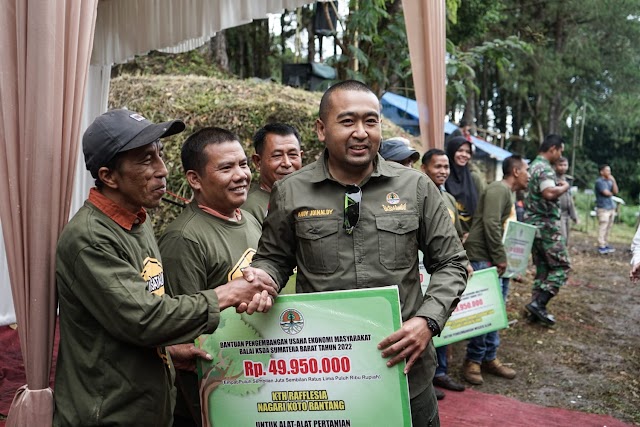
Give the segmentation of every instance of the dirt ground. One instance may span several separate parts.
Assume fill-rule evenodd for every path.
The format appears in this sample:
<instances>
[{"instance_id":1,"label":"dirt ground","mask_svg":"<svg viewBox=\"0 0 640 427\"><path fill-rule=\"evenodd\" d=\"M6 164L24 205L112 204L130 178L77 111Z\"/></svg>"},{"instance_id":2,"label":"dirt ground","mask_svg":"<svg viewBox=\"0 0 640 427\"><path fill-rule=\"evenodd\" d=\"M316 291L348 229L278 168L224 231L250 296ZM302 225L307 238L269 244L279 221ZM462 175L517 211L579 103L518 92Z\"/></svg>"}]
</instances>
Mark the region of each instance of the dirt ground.
<instances>
[{"instance_id":1,"label":"dirt ground","mask_svg":"<svg viewBox=\"0 0 640 427\"><path fill-rule=\"evenodd\" d=\"M485 383L481 386L466 385L482 392L505 395L522 401L545 406L564 408L593 413L610 415L623 421L640 425L640 283L633 286L628 279L630 254L628 243L614 243L615 254L598 255L593 237L574 231L571 236L570 250L573 269L567 284L548 306L549 311L555 315L557 323L552 329L528 320L523 306L530 301L533 266L522 283L511 282L507 310L511 327L501 332L501 345L497 357L517 371L516 379L510 380L484 375ZM450 345L449 375L463 382L460 370L465 353L465 342Z\"/></svg>"}]
</instances>

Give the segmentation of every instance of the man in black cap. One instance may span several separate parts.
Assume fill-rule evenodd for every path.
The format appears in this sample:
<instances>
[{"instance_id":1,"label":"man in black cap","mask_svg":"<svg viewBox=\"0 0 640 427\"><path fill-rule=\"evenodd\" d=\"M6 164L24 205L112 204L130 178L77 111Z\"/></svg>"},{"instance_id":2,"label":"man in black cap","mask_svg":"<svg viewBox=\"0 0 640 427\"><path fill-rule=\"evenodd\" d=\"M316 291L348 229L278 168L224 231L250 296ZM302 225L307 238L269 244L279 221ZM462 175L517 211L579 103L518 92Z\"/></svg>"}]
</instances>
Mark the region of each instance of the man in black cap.
<instances>
[{"instance_id":1,"label":"man in black cap","mask_svg":"<svg viewBox=\"0 0 640 427\"><path fill-rule=\"evenodd\" d=\"M379 151L381 156L388 161L393 161L401 164L412 169L414 163L420 158L420 154L417 151L410 147L410 141L401 137L395 137L384 141L381 146Z\"/></svg>"},{"instance_id":2,"label":"man in black cap","mask_svg":"<svg viewBox=\"0 0 640 427\"><path fill-rule=\"evenodd\" d=\"M113 110L98 117L89 127L83 136L83 149L87 168L96 180L96 188L91 189L88 200L62 231L56 254L56 275L60 312L60 346L56 373L54 425L114 425L171 426L175 396L173 362L164 347L194 340L200 334L213 332L218 327L220 310L234 306L238 312L268 311L276 294L272 280L256 276L236 279L235 293L220 295L213 289L173 298L165 294L164 274L159 250L145 208L157 208L165 191L167 171L162 158L162 138L182 132L186 125L179 119L155 125L137 113L126 110Z\"/></svg>"}]
</instances>

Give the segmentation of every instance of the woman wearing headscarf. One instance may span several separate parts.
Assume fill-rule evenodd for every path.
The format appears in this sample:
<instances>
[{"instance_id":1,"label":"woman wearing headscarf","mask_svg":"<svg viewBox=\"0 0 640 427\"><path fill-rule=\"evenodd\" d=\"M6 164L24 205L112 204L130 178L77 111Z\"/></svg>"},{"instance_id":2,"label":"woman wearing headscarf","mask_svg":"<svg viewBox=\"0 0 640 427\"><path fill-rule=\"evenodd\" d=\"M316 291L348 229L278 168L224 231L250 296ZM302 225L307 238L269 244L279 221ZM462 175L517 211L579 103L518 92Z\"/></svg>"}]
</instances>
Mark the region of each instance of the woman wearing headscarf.
<instances>
[{"instance_id":1,"label":"woman wearing headscarf","mask_svg":"<svg viewBox=\"0 0 640 427\"><path fill-rule=\"evenodd\" d=\"M472 153L472 146L470 142L462 136L455 136L447 142L446 152L449 159L451 172L449 177L445 183L445 190L455 197L462 229L464 235L468 234L471 226L471 220L477 206L479 197L485 186L484 181L478 173L472 172L469 163Z\"/></svg>"}]
</instances>

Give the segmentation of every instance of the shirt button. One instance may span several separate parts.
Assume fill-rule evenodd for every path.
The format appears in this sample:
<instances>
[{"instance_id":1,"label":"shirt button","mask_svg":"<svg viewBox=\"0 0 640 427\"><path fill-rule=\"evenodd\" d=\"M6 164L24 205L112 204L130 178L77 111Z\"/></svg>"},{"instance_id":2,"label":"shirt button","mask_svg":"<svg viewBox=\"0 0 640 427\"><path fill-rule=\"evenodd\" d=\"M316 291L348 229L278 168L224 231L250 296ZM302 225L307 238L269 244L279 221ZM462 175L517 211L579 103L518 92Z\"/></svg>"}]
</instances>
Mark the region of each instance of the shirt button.
<instances>
[{"instance_id":1,"label":"shirt button","mask_svg":"<svg viewBox=\"0 0 640 427\"><path fill-rule=\"evenodd\" d=\"M361 258L361 257L357 259L357 263L361 264L359 263L362 263L363 259L363 258Z\"/></svg>"}]
</instances>

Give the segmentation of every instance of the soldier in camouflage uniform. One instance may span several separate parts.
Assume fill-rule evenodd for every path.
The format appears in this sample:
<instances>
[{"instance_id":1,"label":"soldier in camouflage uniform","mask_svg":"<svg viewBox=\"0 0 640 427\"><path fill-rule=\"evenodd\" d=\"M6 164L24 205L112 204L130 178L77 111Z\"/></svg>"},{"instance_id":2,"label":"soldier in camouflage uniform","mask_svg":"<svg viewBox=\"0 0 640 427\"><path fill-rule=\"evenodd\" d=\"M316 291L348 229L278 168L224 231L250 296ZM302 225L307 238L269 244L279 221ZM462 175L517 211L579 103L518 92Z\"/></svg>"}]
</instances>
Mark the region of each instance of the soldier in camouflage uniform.
<instances>
[{"instance_id":1,"label":"soldier in camouflage uniform","mask_svg":"<svg viewBox=\"0 0 640 427\"><path fill-rule=\"evenodd\" d=\"M525 199L525 208L524 221L538 228L532 251L533 261L536 267L536 274L533 286L532 299L530 303L526 305L526 309L537 319L548 325L552 325L556 322L553 316L547 312L546 306L550 299L557 295L561 286L565 284L570 265L565 239L561 231L561 219L560 208L558 198L569 190L569 183L558 180L552 164L561 157L564 146L562 137L555 135L548 135L540 147L539 154L531 164L529 169L531 177L528 188L528 193Z\"/></svg>"}]
</instances>

